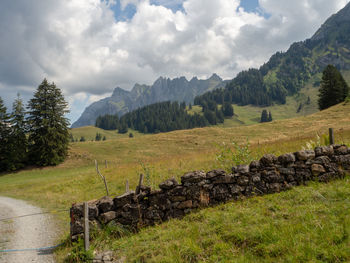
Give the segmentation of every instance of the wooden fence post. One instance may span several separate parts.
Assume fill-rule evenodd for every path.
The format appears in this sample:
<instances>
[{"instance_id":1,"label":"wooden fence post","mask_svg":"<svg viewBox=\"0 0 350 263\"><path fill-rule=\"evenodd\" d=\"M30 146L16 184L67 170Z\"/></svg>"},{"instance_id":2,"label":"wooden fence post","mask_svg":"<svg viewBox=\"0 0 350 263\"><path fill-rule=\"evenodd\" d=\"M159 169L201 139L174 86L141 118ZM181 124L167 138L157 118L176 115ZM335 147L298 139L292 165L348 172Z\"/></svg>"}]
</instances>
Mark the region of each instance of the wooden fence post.
<instances>
[{"instance_id":1,"label":"wooden fence post","mask_svg":"<svg viewBox=\"0 0 350 263\"><path fill-rule=\"evenodd\" d=\"M96 170L98 174L102 179L104 182L105 187L107 196L109 196L109 193L107 183L105 178L100 172L98 167L98 163L96 159L95 162Z\"/></svg>"},{"instance_id":2,"label":"wooden fence post","mask_svg":"<svg viewBox=\"0 0 350 263\"><path fill-rule=\"evenodd\" d=\"M105 168L108 168L107 160L105 160Z\"/></svg>"},{"instance_id":3,"label":"wooden fence post","mask_svg":"<svg viewBox=\"0 0 350 263\"><path fill-rule=\"evenodd\" d=\"M84 245L85 251L89 250L89 245L90 247L89 240L89 215L88 202L84 202Z\"/></svg>"},{"instance_id":4,"label":"wooden fence post","mask_svg":"<svg viewBox=\"0 0 350 263\"><path fill-rule=\"evenodd\" d=\"M329 128L329 141L330 145L333 145L334 143L334 135L333 128Z\"/></svg>"},{"instance_id":5,"label":"wooden fence post","mask_svg":"<svg viewBox=\"0 0 350 263\"><path fill-rule=\"evenodd\" d=\"M129 190L129 182L130 181L126 180L125 192L127 193L131 192Z\"/></svg>"},{"instance_id":6,"label":"wooden fence post","mask_svg":"<svg viewBox=\"0 0 350 263\"><path fill-rule=\"evenodd\" d=\"M143 185L143 181L144 175L142 174L140 174L139 183L138 187L136 189L136 194L140 194L142 183Z\"/></svg>"}]
</instances>

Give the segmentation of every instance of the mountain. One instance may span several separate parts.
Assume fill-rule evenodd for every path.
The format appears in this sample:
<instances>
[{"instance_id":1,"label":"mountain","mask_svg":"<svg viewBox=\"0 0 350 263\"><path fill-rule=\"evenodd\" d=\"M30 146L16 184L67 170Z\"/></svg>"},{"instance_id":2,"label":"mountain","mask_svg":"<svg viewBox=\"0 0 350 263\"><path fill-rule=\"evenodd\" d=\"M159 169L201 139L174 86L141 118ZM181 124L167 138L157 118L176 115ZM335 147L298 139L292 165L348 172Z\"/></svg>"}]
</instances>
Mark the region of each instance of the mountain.
<instances>
[{"instance_id":1,"label":"mountain","mask_svg":"<svg viewBox=\"0 0 350 263\"><path fill-rule=\"evenodd\" d=\"M124 90L118 87L114 89L112 96L93 103L85 109L81 116L71 127L74 128L85 126L94 125L98 116L108 114L112 115L117 114L120 116L128 112L144 106L159 102L168 101L174 101L192 103L195 97L211 90L226 86L226 82L221 79L218 75L214 74L209 79L201 80L196 77L193 78L189 81L184 77L172 79L160 77L154 82L152 86L135 84L135 85L131 91Z\"/></svg>"},{"instance_id":2,"label":"mountain","mask_svg":"<svg viewBox=\"0 0 350 263\"><path fill-rule=\"evenodd\" d=\"M249 69L238 74L225 88L206 93L195 98L195 104L205 106L210 102L215 101L220 104L225 101L241 105L269 106L273 104L285 104L287 96L298 94L304 86L312 80L316 88L319 85L321 73L328 64L332 64L343 72L350 70L350 3L336 14L331 16L311 38L304 41L292 44L286 52L278 52L272 56L268 62L263 65L258 69Z\"/></svg>"}]
</instances>

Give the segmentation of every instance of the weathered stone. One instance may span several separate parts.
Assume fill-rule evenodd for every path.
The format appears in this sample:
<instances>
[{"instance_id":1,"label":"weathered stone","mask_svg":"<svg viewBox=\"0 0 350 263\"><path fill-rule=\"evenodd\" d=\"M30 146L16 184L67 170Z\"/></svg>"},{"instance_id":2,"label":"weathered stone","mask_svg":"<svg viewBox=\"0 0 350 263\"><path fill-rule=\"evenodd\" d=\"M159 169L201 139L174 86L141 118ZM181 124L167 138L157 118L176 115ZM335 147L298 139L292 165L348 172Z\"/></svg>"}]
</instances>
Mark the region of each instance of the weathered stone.
<instances>
[{"instance_id":1,"label":"weathered stone","mask_svg":"<svg viewBox=\"0 0 350 263\"><path fill-rule=\"evenodd\" d=\"M244 174L248 174L250 170L249 169L249 165L238 165L237 168L237 173Z\"/></svg>"},{"instance_id":2,"label":"weathered stone","mask_svg":"<svg viewBox=\"0 0 350 263\"><path fill-rule=\"evenodd\" d=\"M167 195L171 196L175 196L186 195L186 188L182 186L178 186L174 188L168 191L167 190Z\"/></svg>"},{"instance_id":3,"label":"weathered stone","mask_svg":"<svg viewBox=\"0 0 350 263\"><path fill-rule=\"evenodd\" d=\"M346 145L342 145L338 147L334 147L333 145L335 153L337 155L345 155L349 153L349 149Z\"/></svg>"},{"instance_id":4,"label":"weathered stone","mask_svg":"<svg viewBox=\"0 0 350 263\"><path fill-rule=\"evenodd\" d=\"M325 155L326 156L330 156L334 154L334 150L332 146L320 146L322 147L317 147L315 148L315 152L316 156L321 156Z\"/></svg>"},{"instance_id":5,"label":"weathered stone","mask_svg":"<svg viewBox=\"0 0 350 263\"><path fill-rule=\"evenodd\" d=\"M230 194L237 195L241 194L243 192L244 188L243 188L238 185L232 184L228 186L229 192Z\"/></svg>"},{"instance_id":6,"label":"weathered stone","mask_svg":"<svg viewBox=\"0 0 350 263\"><path fill-rule=\"evenodd\" d=\"M209 179L210 179L220 176L224 176L226 175L226 171L221 169L219 169L210 171L206 174L206 178Z\"/></svg>"},{"instance_id":7,"label":"weathered stone","mask_svg":"<svg viewBox=\"0 0 350 263\"><path fill-rule=\"evenodd\" d=\"M104 213L100 215L100 221L104 224L106 224L113 220L117 218L118 213L114 211L111 211Z\"/></svg>"},{"instance_id":8,"label":"weathered stone","mask_svg":"<svg viewBox=\"0 0 350 263\"><path fill-rule=\"evenodd\" d=\"M279 173L284 175L287 176L292 175L292 177L295 173L295 169L291 167L287 168L278 168L278 171L281 172Z\"/></svg>"},{"instance_id":9,"label":"weathered stone","mask_svg":"<svg viewBox=\"0 0 350 263\"><path fill-rule=\"evenodd\" d=\"M240 175L236 177L237 179L237 184L241 186L247 186L249 183L249 178L248 176Z\"/></svg>"},{"instance_id":10,"label":"weathered stone","mask_svg":"<svg viewBox=\"0 0 350 263\"><path fill-rule=\"evenodd\" d=\"M336 178L337 176L338 175L334 172L329 172L331 173L324 173L318 176L317 179L320 182L328 182L332 179Z\"/></svg>"},{"instance_id":11,"label":"weathered stone","mask_svg":"<svg viewBox=\"0 0 350 263\"><path fill-rule=\"evenodd\" d=\"M251 170L252 169L256 169L260 168L260 164L259 161L254 160L254 161L251 162L249 166Z\"/></svg>"},{"instance_id":12,"label":"weathered stone","mask_svg":"<svg viewBox=\"0 0 350 263\"><path fill-rule=\"evenodd\" d=\"M269 184L268 187L270 193L276 193L281 191L281 184L279 183L271 183L273 184Z\"/></svg>"},{"instance_id":13,"label":"weathered stone","mask_svg":"<svg viewBox=\"0 0 350 263\"><path fill-rule=\"evenodd\" d=\"M325 173L326 171L325 169L322 165L318 164L312 164L311 168L313 175L318 175L322 173Z\"/></svg>"},{"instance_id":14,"label":"weathered stone","mask_svg":"<svg viewBox=\"0 0 350 263\"><path fill-rule=\"evenodd\" d=\"M177 207L179 209L183 209L192 208L192 200L186 200L188 201L184 201L180 203Z\"/></svg>"},{"instance_id":15,"label":"weathered stone","mask_svg":"<svg viewBox=\"0 0 350 263\"><path fill-rule=\"evenodd\" d=\"M126 193L113 199L114 205L117 208L123 207L125 205L131 203L134 198L135 194L136 193L132 191L128 193Z\"/></svg>"},{"instance_id":16,"label":"weathered stone","mask_svg":"<svg viewBox=\"0 0 350 263\"><path fill-rule=\"evenodd\" d=\"M264 166L267 167L271 166L275 163L277 162L277 157L274 155L270 154L266 154L260 159L259 163Z\"/></svg>"},{"instance_id":17,"label":"weathered stone","mask_svg":"<svg viewBox=\"0 0 350 263\"><path fill-rule=\"evenodd\" d=\"M70 231L71 235L76 235L84 232L84 230L83 223L80 221L75 221L72 225L71 223Z\"/></svg>"},{"instance_id":18,"label":"weathered stone","mask_svg":"<svg viewBox=\"0 0 350 263\"><path fill-rule=\"evenodd\" d=\"M258 174L254 174L251 176L251 180L253 184L258 183L261 181L261 177L260 173L256 173Z\"/></svg>"},{"instance_id":19,"label":"weathered stone","mask_svg":"<svg viewBox=\"0 0 350 263\"><path fill-rule=\"evenodd\" d=\"M228 175L226 175L218 177L213 178L212 181L213 184L226 184L235 183L236 181L236 177L234 175L230 174Z\"/></svg>"},{"instance_id":20,"label":"weathered stone","mask_svg":"<svg viewBox=\"0 0 350 263\"><path fill-rule=\"evenodd\" d=\"M191 184L200 182L201 181L206 179L206 174L202 171L192 171L194 172L187 173L181 177L181 180L182 184L189 183Z\"/></svg>"},{"instance_id":21,"label":"weathered stone","mask_svg":"<svg viewBox=\"0 0 350 263\"><path fill-rule=\"evenodd\" d=\"M293 154L296 156L297 160L302 161L304 161L315 158L315 151L311 150L301 150L303 151L299 151Z\"/></svg>"},{"instance_id":22,"label":"weathered stone","mask_svg":"<svg viewBox=\"0 0 350 263\"><path fill-rule=\"evenodd\" d=\"M160 210L155 208L156 207L151 207L147 209L145 213L145 218L150 219L152 219L153 222L156 221L158 222L161 221L164 216L164 212Z\"/></svg>"},{"instance_id":23,"label":"weathered stone","mask_svg":"<svg viewBox=\"0 0 350 263\"><path fill-rule=\"evenodd\" d=\"M261 175L263 180L268 183L280 183L284 181L285 179L283 175L281 175L275 171L262 171Z\"/></svg>"},{"instance_id":24,"label":"weathered stone","mask_svg":"<svg viewBox=\"0 0 350 263\"><path fill-rule=\"evenodd\" d=\"M145 195L143 196L149 195L152 190L151 191L151 187L143 185L139 186L137 186L136 189L136 193L141 194Z\"/></svg>"},{"instance_id":25,"label":"weathered stone","mask_svg":"<svg viewBox=\"0 0 350 263\"><path fill-rule=\"evenodd\" d=\"M285 164L286 165L290 163L294 163L296 160L296 158L294 154L292 153L286 153L288 154L284 154L278 157L278 161L282 164Z\"/></svg>"},{"instance_id":26,"label":"weathered stone","mask_svg":"<svg viewBox=\"0 0 350 263\"><path fill-rule=\"evenodd\" d=\"M175 178L170 178L172 179L169 179L160 184L159 183L159 188L166 190L172 189L173 188L179 185Z\"/></svg>"},{"instance_id":27,"label":"weathered stone","mask_svg":"<svg viewBox=\"0 0 350 263\"><path fill-rule=\"evenodd\" d=\"M221 201L225 201L229 199L230 198L229 189L228 191L228 186L224 184L220 184L215 186L214 186L211 192L210 197L217 200Z\"/></svg>"},{"instance_id":28,"label":"weathered stone","mask_svg":"<svg viewBox=\"0 0 350 263\"><path fill-rule=\"evenodd\" d=\"M201 189L199 186L195 185L190 185L192 186L187 187L186 192L186 196L188 200L198 200L200 199L200 195Z\"/></svg>"},{"instance_id":29,"label":"weathered stone","mask_svg":"<svg viewBox=\"0 0 350 263\"><path fill-rule=\"evenodd\" d=\"M97 204L98 201L96 200L92 200L88 202L88 208L89 220L93 220L94 219L98 216L99 212L96 204ZM71 216L73 216L73 218L79 218L83 217L84 213L83 210L83 203L77 203L79 204L74 204L71 209Z\"/></svg>"},{"instance_id":30,"label":"weathered stone","mask_svg":"<svg viewBox=\"0 0 350 263\"><path fill-rule=\"evenodd\" d=\"M100 213L102 214L107 212L113 210L114 203L112 198L106 196L97 201L97 205L99 212Z\"/></svg>"},{"instance_id":31,"label":"weathered stone","mask_svg":"<svg viewBox=\"0 0 350 263\"><path fill-rule=\"evenodd\" d=\"M296 172L294 177L296 182L299 184L300 184L311 179L312 178L312 174L310 169L306 169L296 168Z\"/></svg>"},{"instance_id":32,"label":"weathered stone","mask_svg":"<svg viewBox=\"0 0 350 263\"><path fill-rule=\"evenodd\" d=\"M173 202L179 202L187 200L186 199L186 197L184 196L169 196L169 200Z\"/></svg>"}]
</instances>

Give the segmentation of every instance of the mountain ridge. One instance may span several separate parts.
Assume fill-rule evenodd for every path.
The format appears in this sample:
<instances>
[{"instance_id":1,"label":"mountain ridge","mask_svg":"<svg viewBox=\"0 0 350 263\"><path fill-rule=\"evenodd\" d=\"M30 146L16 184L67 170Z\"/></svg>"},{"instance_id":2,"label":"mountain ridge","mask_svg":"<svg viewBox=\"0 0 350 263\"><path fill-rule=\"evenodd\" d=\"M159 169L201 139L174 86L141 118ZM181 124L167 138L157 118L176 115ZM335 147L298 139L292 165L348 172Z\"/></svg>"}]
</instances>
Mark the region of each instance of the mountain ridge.
<instances>
[{"instance_id":1,"label":"mountain ridge","mask_svg":"<svg viewBox=\"0 0 350 263\"><path fill-rule=\"evenodd\" d=\"M130 91L125 90L117 86L110 97L105 98L93 103L86 108L78 120L72 124L71 128L75 128L84 126L95 125L95 122L98 116L108 114L112 115L117 114L120 116L128 112L147 105L159 102L168 101L177 101L181 102L192 103L195 97L208 91L225 86L226 82L214 73L209 79L198 79L197 77L193 77L190 81L183 76L172 79L160 76L152 85L138 84L137 82Z\"/></svg>"}]
</instances>

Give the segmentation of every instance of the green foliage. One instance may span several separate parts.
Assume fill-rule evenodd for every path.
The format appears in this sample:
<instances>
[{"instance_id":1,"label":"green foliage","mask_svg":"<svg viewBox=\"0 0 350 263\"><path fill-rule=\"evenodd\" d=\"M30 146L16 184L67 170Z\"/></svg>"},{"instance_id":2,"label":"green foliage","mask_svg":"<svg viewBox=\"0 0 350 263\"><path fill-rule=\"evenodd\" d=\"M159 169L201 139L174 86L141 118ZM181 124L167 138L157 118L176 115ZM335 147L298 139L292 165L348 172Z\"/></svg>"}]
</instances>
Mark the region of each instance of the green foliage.
<instances>
[{"instance_id":1,"label":"green foliage","mask_svg":"<svg viewBox=\"0 0 350 263\"><path fill-rule=\"evenodd\" d=\"M133 138L134 137L133 133L129 133L129 138Z\"/></svg>"},{"instance_id":2,"label":"green foliage","mask_svg":"<svg viewBox=\"0 0 350 263\"><path fill-rule=\"evenodd\" d=\"M95 140L96 141L101 141L102 137L103 136L99 133L96 133Z\"/></svg>"},{"instance_id":3,"label":"green foliage","mask_svg":"<svg viewBox=\"0 0 350 263\"><path fill-rule=\"evenodd\" d=\"M234 110L232 104L228 102L224 102L222 109L223 113L225 117L232 117L234 114Z\"/></svg>"},{"instance_id":4,"label":"green foliage","mask_svg":"<svg viewBox=\"0 0 350 263\"><path fill-rule=\"evenodd\" d=\"M323 72L320 90L319 91L319 98L318 103L320 111L344 101L348 95L349 91L349 87L341 74L337 69L337 68L331 65L328 65Z\"/></svg>"},{"instance_id":5,"label":"green foliage","mask_svg":"<svg viewBox=\"0 0 350 263\"><path fill-rule=\"evenodd\" d=\"M29 126L29 155L31 162L39 166L56 165L64 161L67 156L68 152L69 135L68 128L69 123L67 119L64 115L69 112L67 109L67 103L64 98L60 89L58 89L54 83L49 83L45 78L42 83L38 87L33 97L29 102L28 106L29 112L28 120Z\"/></svg>"},{"instance_id":6,"label":"green foliage","mask_svg":"<svg viewBox=\"0 0 350 263\"><path fill-rule=\"evenodd\" d=\"M10 123L10 117L5 106L1 97L0 98L0 172L10 170L11 164L10 156L11 148L11 143L10 138L11 134Z\"/></svg>"},{"instance_id":7,"label":"green foliage","mask_svg":"<svg viewBox=\"0 0 350 263\"><path fill-rule=\"evenodd\" d=\"M28 163L28 152L27 154L28 147L28 143L26 134L27 128L27 124L25 120L25 112L22 100L18 94L16 99L13 104L13 108L11 116L11 144L10 142L11 148L11 152L10 159L12 164L10 170L16 170L22 168Z\"/></svg>"},{"instance_id":8,"label":"green foliage","mask_svg":"<svg viewBox=\"0 0 350 263\"><path fill-rule=\"evenodd\" d=\"M78 242L72 243L71 251L64 260L64 262L68 263L83 262L88 262L92 261L93 257L93 251L92 247L87 251L85 251L84 244L84 240L80 238L79 237Z\"/></svg>"},{"instance_id":9,"label":"green foliage","mask_svg":"<svg viewBox=\"0 0 350 263\"><path fill-rule=\"evenodd\" d=\"M128 129L134 129L143 133L153 133L164 132L182 129L188 129L196 127L203 127L208 125L208 120L204 117L198 114L191 115L187 113L186 107L186 103L168 102L162 102L143 107L134 111L128 113L124 115L119 119L117 127L119 133L127 133ZM111 129L115 127L113 121L113 116L109 115L104 116L100 116L96 122L97 127L104 129ZM211 123L217 124L219 118L219 120L223 121L222 113L218 112L216 115L216 103L215 106L214 111L210 111L210 117ZM112 123L112 126L108 126L108 123ZM114 119L118 119L116 115Z\"/></svg>"},{"instance_id":10,"label":"green foliage","mask_svg":"<svg viewBox=\"0 0 350 263\"><path fill-rule=\"evenodd\" d=\"M107 140L106 136L103 136L103 139L101 140L106 141Z\"/></svg>"},{"instance_id":11,"label":"green foliage","mask_svg":"<svg viewBox=\"0 0 350 263\"><path fill-rule=\"evenodd\" d=\"M248 141L244 144L239 145L237 142L233 141L229 144L223 143L221 145L217 145L218 151L219 151L217 155L216 156L216 160L219 166L225 170L230 172L232 167L235 166L242 164L249 164L252 160L253 162L254 158L250 149L250 144Z\"/></svg>"},{"instance_id":12,"label":"green foliage","mask_svg":"<svg viewBox=\"0 0 350 263\"><path fill-rule=\"evenodd\" d=\"M325 134L319 135L317 132L315 139L311 140L307 141L304 147L303 145L302 148L303 149L313 150L316 147L323 146L331 144L330 143L329 135Z\"/></svg>"},{"instance_id":13,"label":"green foliage","mask_svg":"<svg viewBox=\"0 0 350 263\"><path fill-rule=\"evenodd\" d=\"M82 142L85 142L86 140L84 136L81 136L80 140L78 141Z\"/></svg>"}]
</instances>

